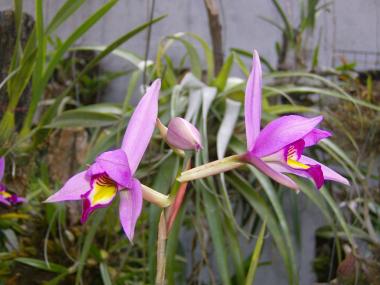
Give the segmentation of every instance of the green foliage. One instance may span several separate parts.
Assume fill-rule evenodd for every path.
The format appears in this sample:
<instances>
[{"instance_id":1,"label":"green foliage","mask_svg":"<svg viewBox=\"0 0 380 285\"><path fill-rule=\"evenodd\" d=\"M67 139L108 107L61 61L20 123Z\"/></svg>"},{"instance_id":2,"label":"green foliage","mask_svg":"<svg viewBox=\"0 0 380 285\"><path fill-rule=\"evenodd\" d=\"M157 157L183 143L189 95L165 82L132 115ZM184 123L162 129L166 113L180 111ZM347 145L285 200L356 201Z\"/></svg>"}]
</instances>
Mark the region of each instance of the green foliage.
<instances>
[{"instance_id":1,"label":"green foliage","mask_svg":"<svg viewBox=\"0 0 380 285\"><path fill-rule=\"evenodd\" d=\"M141 56L119 47L164 17L158 18L138 26L108 45L73 47L73 43L85 33L109 11L117 1L108 1L86 20L65 40L56 43L48 57L48 45L55 31L77 11L85 1L66 1L48 24L43 21L43 1L36 0L36 27L22 53L15 51L8 77L0 85L7 85L10 104L0 123L0 135L3 142L0 152L17 161L16 165L31 166L26 184L28 204L7 216L0 216L1 233L5 228L15 234L17 240L24 240L17 251L8 249L9 238L0 237L1 252L0 261L7 260L0 268L0 275L8 277L19 269L20 263L30 269L44 272L41 281L51 285L66 282L73 284L121 284L154 283L157 271L157 246L158 224L162 210L156 206L146 204L138 224L134 245L130 244L123 235L117 220L115 206L97 211L86 226L79 225L74 206L49 205L40 203L65 181L55 177L47 158L49 154L48 142L55 134L76 129L89 136L80 166L91 162L98 153L118 145L132 110L130 102L145 71L149 79L162 78L159 115L165 125L171 117L180 116L193 122L201 132L204 149L199 154L186 153L185 157L179 157L155 135L137 175L145 184L173 198L181 185L175 180L190 160L194 167L230 154L243 153L245 144L242 119L245 82L250 69L242 59L252 53L234 48L228 56L219 74L214 74L214 63L211 48L201 37L190 33L180 33L168 36L160 42L155 61L145 61ZM282 197L288 190L278 186L253 167L246 167L211 178L199 180L188 185L185 198L168 238L166 250L166 278L168 284L204 283L209 284L252 284L263 263L259 262L263 245L274 246L283 262L289 284L299 284L297 253L300 231L286 211ZM267 63L269 71L265 76L272 80L263 89L263 117L264 123L286 113L325 114L324 98L349 105L357 115L367 109L378 113L379 107L371 102L352 96L340 83L310 72L298 71L277 71ZM311 184L299 179L302 192L322 213L329 227L317 233L334 239L340 256L342 241L354 248L359 238L377 246L376 231L380 228L378 222L370 230L361 211L355 213L351 208L342 210L338 196L347 195L345 188L329 185L318 193ZM73 99L71 90L107 55L116 56L133 65L124 101L116 104L100 103L85 105ZM55 72L63 62L66 51L97 51L76 77L45 109L38 124L33 126L32 119L37 107L44 99L44 93ZM315 154L323 162L337 166L355 183L362 183L369 172L340 145L329 140L320 144ZM32 84L32 102L20 133L15 130L14 108L28 84ZM314 28L318 1L309 1L302 13L301 30ZM294 29L278 1L273 1L283 21L283 32L291 39L295 38ZM179 64L171 59L169 49L180 46L183 57ZM369 202L371 216L375 216L380 208L377 203ZM232 77L234 66L242 70L243 78ZM306 99L319 93L317 101L305 104ZM373 84L370 78L366 83L372 98ZM63 173L63 160L53 161ZM330 115L326 117L329 124L340 119ZM355 197L357 203L364 203L361 197ZM356 142L348 133L348 142ZM320 155L319 148L326 152L325 156ZM317 49L313 61L317 65ZM19 15L21 1L16 6ZM200 52L205 55L202 63ZM297 195L293 202L298 203Z\"/></svg>"}]
</instances>

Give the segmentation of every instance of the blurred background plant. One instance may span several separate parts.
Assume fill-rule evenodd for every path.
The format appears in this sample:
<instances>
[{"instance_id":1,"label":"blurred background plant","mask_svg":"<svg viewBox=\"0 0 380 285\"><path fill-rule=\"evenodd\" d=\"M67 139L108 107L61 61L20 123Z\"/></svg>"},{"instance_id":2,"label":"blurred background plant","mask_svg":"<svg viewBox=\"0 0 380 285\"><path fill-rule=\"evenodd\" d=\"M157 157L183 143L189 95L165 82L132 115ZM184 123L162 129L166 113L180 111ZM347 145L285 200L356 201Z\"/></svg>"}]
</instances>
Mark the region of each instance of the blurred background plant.
<instances>
[{"instance_id":1,"label":"blurred background plant","mask_svg":"<svg viewBox=\"0 0 380 285\"><path fill-rule=\"evenodd\" d=\"M42 204L43 200L54 191L83 164L90 163L97 154L118 145L133 107L130 99L139 97L150 80L162 78L159 117L165 126L172 117L181 116L195 124L201 132L204 149L192 157L188 152L184 158L179 157L163 143L157 131L137 175L146 184L163 193L177 193L182 186L174 180L189 161L196 166L231 154L243 152L244 146L243 103L246 78L249 74L251 53L238 48L231 49L221 60L220 22L214 1L206 1L213 47L198 35L187 32L168 35L159 42L154 61L148 60L149 36L144 55L134 53L119 46L145 30L150 35L152 25L164 17L156 18L136 27L108 45L74 45L79 38L104 17L117 1L108 1L82 23L65 39L57 38L54 32L69 19L87 1L66 1L48 23L43 16L43 0L35 0L35 17L23 15L22 0L14 0L14 12L7 11L9 39L5 48L11 54L3 57L0 108L0 155L6 155L7 165L5 180L10 190L29 199L23 206L0 209L0 277L4 284L154 284L160 275L168 284L253 284L257 269L272 265L272 259L260 255L263 248L268 247L281 257L287 274L287 284L299 284L299 256L302 252L300 217L300 195L314 204L325 217L325 225L317 230L314 268L318 281L339 284L378 284L380 276L378 170L377 166L379 134L379 79L376 73L356 72L355 65L343 61L341 66L324 70L318 69L318 45L313 46L313 57L305 57L305 33L314 30L318 13L327 7L311 0L300 5L300 25L293 26L278 1L272 0L282 19L282 43L276 44L279 55L278 67L274 68L267 62L263 100L263 119L266 123L280 115L291 113L324 114L326 127L336 135L318 145L328 156L316 149L313 154L319 161L332 166L348 177L352 183L351 189L330 183L318 193L313 185L298 179L302 192L298 195L272 182L253 167L194 182L188 185L182 206L167 238L165 253L166 271L163 278L157 271L157 240L161 211L157 206L146 204L138 224L134 244L128 242L114 217L116 208L99 209L86 225L79 224L80 203L61 205ZM128 77L129 82L123 103L101 103L105 88L112 80L122 76ZM99 63L107 54L132 64L132 69L113 72L104 71ZM174 48L183 55L179 61L173 59L170 52ZM288 65L290 56L295 60Z\"/></svg>"}]
</instances>

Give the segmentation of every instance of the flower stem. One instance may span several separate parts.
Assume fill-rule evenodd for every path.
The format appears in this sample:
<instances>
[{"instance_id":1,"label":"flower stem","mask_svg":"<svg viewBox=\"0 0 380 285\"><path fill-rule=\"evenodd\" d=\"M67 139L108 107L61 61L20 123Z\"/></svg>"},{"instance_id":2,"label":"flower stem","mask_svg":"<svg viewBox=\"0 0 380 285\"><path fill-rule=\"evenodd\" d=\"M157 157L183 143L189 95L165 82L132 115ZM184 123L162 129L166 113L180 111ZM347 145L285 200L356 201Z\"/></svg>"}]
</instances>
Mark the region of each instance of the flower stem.
<instances>
[{"instance_id":1,"label":"flower stem","mask_svg":"<svg viewBox=\"0 0 380 285\"><path fill-rule=\"evenodd\" d=\"M203 178L221 173L234 169L238 168L245 165L244 159L244 155L234 155L228 157L205 164L181 173L181 174L177 179L180 183L185 182Z\"/></svg>"},{"instance_id":2,"label":"flower stem","mask_svg":"<svg viewBox=\"0 0 380 285\"><path fill-rule=\"evenodd\" d=\"M166 246L167 234L166 221L164 211L162 211L160 218L158 229L157 248L157 270L155 284L158 285L164 285L165 283L166 258Z\"/></svg>"},{"instance_id":3,"label":"flower stem","mask_svg":"<svg viewBox=\"0 0 380 285\"><path fill-rule=\"evenodd\" d=\"M148 201L162 208L165 208L171 205L172 203L172 199L167 195L165 195L147 186L142 184L141 186L142 190L143 198Z\"/></svg>"}]
</instances>

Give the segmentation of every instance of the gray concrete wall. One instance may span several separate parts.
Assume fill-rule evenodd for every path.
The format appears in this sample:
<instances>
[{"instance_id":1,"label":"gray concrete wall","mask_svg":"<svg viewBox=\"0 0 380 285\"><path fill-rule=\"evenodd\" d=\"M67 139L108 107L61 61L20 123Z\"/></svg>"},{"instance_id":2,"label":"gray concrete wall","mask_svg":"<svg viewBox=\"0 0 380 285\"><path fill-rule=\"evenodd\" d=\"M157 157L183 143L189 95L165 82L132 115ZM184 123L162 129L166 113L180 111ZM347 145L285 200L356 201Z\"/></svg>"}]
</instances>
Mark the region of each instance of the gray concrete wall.
<instances>
[{"instance_id":1,"label":"gray concrete wall","mask_svg":"<svg viewBox=\"0 0 380 285\"><path fill-rule=\"evenodd\" d=\"M358 60L360 68L369 68L380 67L380 55L364 55L363 52L380 52L380 0L334 0L328 11L321 13L316 37L310 39L311 43L316 42L321 31L321 56L320 65L327 66L339 63L339 57L343 55L350 60ZM271 1L267 0L219 0L221 9L225 52L232 47L237 47L249 50L255 48L259 50L261 54L273 63L277 62L274 44L280 37L279 31L275 28L258 17L267 17L279 22L279 18ZM202 0L156 0L155 16L167 14L167 18L153 27L151 45L150 58L154 58L155 51L159 41L162 37L178 32L186 31L196 33L209 41L209 34L206 14ZM77 42L78 45L85 44L107 44L135 26L148 20L151 0L120 0L118 4L93 28ZM63 26L58 31L58 37L65 38L89 15L107 0L88 0L78 12ZM123 97L126 88L125 80L119 78L108 92L107 100L118 101ZM125 44L125 48L142 54L146 44L146 34L144 33ZM299 0L281 0L292 20L297 22ZM49 20L64 0L45 0L45 18ZM111 69L119 69L126 68L126 64L118 59L110 57L106 62L107 67ZM24 5L27 12L34 14L34 0L25 0ZM12 8L12 0L0 0L0 9ZM183 52L182 47L178 46L170 51L178 59ZM360 54L344 53L341 50L362 52Z\"/></svg>"}]
</instances>

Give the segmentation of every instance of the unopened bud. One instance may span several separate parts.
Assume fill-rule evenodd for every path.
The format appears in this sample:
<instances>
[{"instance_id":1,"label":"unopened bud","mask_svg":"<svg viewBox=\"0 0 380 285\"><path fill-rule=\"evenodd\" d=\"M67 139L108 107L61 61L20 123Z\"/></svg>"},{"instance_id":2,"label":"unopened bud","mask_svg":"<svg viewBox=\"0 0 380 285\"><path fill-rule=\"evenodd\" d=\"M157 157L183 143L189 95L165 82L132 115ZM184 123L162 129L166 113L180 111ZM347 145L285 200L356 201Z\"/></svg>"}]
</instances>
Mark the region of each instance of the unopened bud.
<instances>
[{"instance_id":1,"label":"unopened bud","mask_svg":"<svg viewBox=\"0 0 380 285\"><path fill-rule=\"evenodd\" d=\"M196 127L184 119L179 117L174 117L176 118L171 119L168 126L167 137L167 142L176 148L184 150L194 150L199 151L202 147L200 134Z\"/></svg>"}]
</instances>

